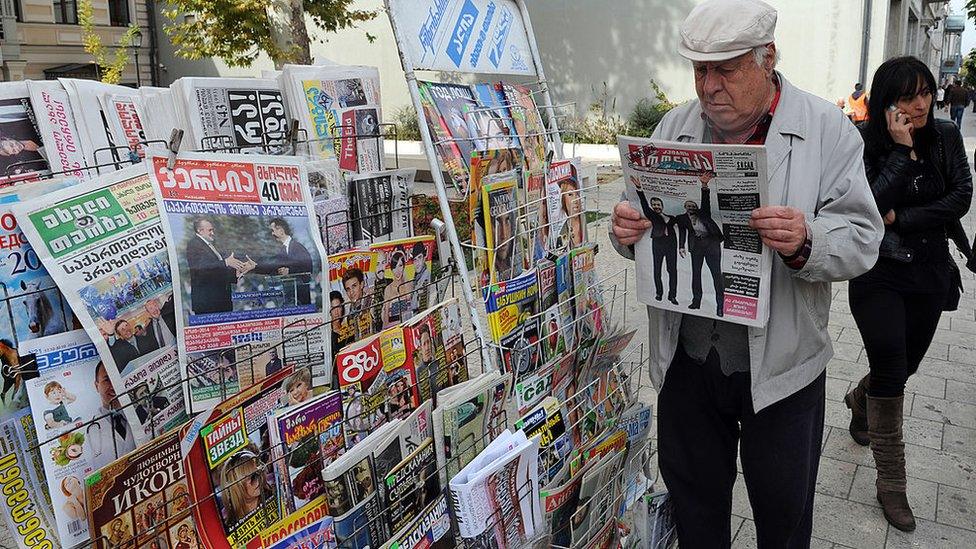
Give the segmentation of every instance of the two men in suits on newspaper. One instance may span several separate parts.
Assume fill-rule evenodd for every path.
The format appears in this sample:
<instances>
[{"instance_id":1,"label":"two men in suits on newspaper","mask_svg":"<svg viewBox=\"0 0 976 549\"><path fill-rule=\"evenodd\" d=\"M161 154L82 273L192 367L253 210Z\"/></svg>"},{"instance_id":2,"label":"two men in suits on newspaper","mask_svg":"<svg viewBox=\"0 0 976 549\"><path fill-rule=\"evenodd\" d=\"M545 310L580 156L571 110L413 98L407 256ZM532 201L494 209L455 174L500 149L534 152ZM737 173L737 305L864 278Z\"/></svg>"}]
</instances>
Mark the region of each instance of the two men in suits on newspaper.
<instances>
[{"instance_id":1,"label":"two men in suits on newspaper","mask_svg":"<svg viewBox=\"0 0 976 549\"><path fill-rule=\"evenodd\" d=\"M707 184L715 175L708 171L700 176L701 186L701 206L690 200L684 202L685 213L674 217L678 229L679 239L678 252L684 258L687 250L690 254L692 265L692 302L688 309L700 309L702 296L702 270L703 264L709 269L713 282L717 305L717 316L723 316L724 296L724 285L722 271L722 243L724 237L721 229L711 216L710 207L710 191Z\"/></svg>"}]
</instances>

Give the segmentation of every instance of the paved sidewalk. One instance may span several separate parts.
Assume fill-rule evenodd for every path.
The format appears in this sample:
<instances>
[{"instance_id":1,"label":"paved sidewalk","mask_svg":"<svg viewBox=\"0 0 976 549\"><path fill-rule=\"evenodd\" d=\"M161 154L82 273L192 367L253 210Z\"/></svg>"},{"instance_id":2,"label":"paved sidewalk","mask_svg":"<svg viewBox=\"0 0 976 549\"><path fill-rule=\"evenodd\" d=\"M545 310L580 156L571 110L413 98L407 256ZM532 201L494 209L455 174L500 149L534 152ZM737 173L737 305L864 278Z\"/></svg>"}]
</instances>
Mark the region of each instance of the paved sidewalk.
<instances>
[{"instance_id":1,"label":"paved sidewalk","mask_svg":"<svg viewBox=\"0 0 976 549\"><path fill-rule=\"evenodd\" d=\"M888 526L874 497L876 472L870 449L853 443L847 431L850 416L842 398L868 370L864 349L849 308L846 283L835 285L829 329L836 356L828 365L824 440L815 505L813 548L976 548L976 276L962 268L965 290L958 311L945 314L926 358L908 384L905 403L905 437L910 502L915 512L919 527L910 535ZM592 238L602 244L597 264L606 277L628 268L627 324L640 328L642 341L646 341L646 315L634 292L633 264L619 257L609 244L605 224L593 230ZM732 523L733 547L756 547L755 527L740 469L739 478L735 486ZM608 213L620 195L622 179L601 186L598 207ZM962 126L971 163L976 146L976 114L967 111ZM972 212L963 220L970 237L976 228L976 215ZM653 392L646 392L644 398L654 401Z\"/></svg>"}]
</instances>

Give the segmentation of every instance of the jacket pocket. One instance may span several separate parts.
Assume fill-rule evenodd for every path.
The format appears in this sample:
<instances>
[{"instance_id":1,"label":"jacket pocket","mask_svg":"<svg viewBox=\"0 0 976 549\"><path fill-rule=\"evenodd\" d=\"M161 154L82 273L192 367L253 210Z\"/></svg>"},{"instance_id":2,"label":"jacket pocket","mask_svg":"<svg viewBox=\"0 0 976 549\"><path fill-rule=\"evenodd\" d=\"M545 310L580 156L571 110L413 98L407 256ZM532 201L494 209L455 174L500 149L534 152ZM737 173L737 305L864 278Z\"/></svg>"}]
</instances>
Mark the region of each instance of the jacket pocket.
<instances>
[{"instance_id":1,"label":"jacket pocket","mask_svg":"<svg viewBox=\"0 0 976 549\"><path fill-rule=\"evenodd\" d=\"M796 287L805 306L817 329L821 330L825 330L829 319L829 311L831 299L830 290L831 287L829 283L817 282L809 282L804 280L796 279L795 281Z\"/></svg>"}]
</instances>

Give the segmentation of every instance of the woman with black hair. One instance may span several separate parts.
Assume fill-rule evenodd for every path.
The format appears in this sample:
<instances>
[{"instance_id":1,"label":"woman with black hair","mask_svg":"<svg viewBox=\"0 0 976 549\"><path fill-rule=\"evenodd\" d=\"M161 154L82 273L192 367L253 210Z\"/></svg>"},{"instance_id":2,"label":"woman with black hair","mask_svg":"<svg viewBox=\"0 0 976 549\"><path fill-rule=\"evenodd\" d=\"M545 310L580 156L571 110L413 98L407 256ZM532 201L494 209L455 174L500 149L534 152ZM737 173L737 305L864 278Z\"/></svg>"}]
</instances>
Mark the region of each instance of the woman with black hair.
<instances>
[{"instance_id":1,"label":"woman with black hair","mask_svg":"<svg viewBox=\"0 0 976 549\"><path fill-rule=\"evenodd\" d=\"M972 181L960 131L952 122L935 119L932 110L937 83L927 66L914 57L899 57L884 62L874 75L868 121L859 127L865 144L864 157L867 178L885 223L885 233L876 267L849 283L850 308L863 339L871 371L844 400L852 412L850 434L860 445L870 444L877 467L877 496L887 521L900 530L913 531L916 523L907 499L904 445L902 435L904 390L907 378L916 371L933 338L948 297L954 290L954 264L948 248L947 235L969 209L972 193Z\"/></svg>"}]
</instances>

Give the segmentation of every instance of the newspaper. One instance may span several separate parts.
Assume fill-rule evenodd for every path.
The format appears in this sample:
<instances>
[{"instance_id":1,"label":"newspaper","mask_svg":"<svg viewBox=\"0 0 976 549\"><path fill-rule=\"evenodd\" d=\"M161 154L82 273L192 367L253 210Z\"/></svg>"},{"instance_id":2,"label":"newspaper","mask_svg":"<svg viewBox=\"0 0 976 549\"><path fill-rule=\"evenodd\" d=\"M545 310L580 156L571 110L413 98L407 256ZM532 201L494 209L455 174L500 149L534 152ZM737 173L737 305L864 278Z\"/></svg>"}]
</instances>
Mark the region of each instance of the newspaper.
<instances>
[{"instance_id":1,"label":"newspaper","mask_svg":"<svg viewBox=\"0 0 976 549\"><path fill-rule=\"evenodd\" d=\"M142 123L147 140L163 140L168 142L172 134L173 129L177 127L178 121L172 91L168 88L143 87L139 88L140 100L136 105L139 118Z\"/></svg>"},{"instance_id":2,"label":"newspaper","mask_svg":"<svg viewBox=\"0 0 976 549\"><path fill-rule=\"evenodd\" d=\"M657 141L620 136L618 142L626 184L626 198L653 226L635 246L638 300L653 307L756 327L763 327L767 321L771 270L771 251L763 245L757 232L748 226L751 211L768 203L768 191L765 147L749 145L706 145Z\"/></svg>"},{"instance_id":3,"label":"newspaper","mask_svg":"<svg viewBox=\"0 0 976 549\"><path fill-rule=\"evenodd\" d=\"M139 95L130 94L104 93L99 98L102 109L105 115L112 142L119 147L129 147L128 155L132 160L143 158L145 153L143 144L146 140L146 136L137 105L141 100ZM123 151L119 151L120 157Z\"/></svg>"},{"instance_id":4,"label":"newspaper","mask_svg":"<svg viewBox=\"0 0 976 549\"><path fill-rule=\"evenodd\" d=\"M38 128L52 171L84 179L88 174L88 170L82 169L86 166L85 144L75 122L75 116L67 92L58 81L28 81L27 84Z\"/></svg>"},{"instance_id":5,"label":"newspaper","mask_svg":"<svg viewBox=\"0 0 976 549\"><path fill-rule=\"evenodd\" d=\"M38 128L36 113L29 96L28 88L26 82L4 82L0 87L0 135L17 143L5 148L0 158L0 186L26 180L35 179L39 176L49 172L48 154Z\"/></svg>"},{"instance_id":6,"label":"newspaper","mask_svg":"<svg viewBox=\"0 0 976 549\"><path fill-rule=\"evenodd\" d=\"M37 452L28 450L37 447L32 437L29 441L24 435L34 431L29 409L23 409L13 418L0 424L0 487L8 496L0 499L0 512L9 538L21 549L43 546L46 540L52 548L58 547L58 536L46 484L43 480L43 469ZM0 525L0 536L6 533Z\"/></svg>"},{"instance_id":7,"label":"newspaper","mask_svg":"<svg viewBox=\"0 0 976 549\"><path fill-rule=\"evenodd\" d=\"M538 439L529 440L521 430L514 434L507 430L494 440L450 481L450 491L460 535L479 546L515 549L526 546L544 527L539 495L539 483L537 465L539 446Z\"/></svg>"},{"instance_id":8,"label":"newspaper","mask_svg":"<svg viewBox=\"0 0 976 549\"><path fill-rule=\"evenodd\" d=\"M322 282L324 253L314 213L304 165L294 157L181 153L173 170L167 169L167 156L152 150L147 156L153 188L163 210L161 225L169 243L168 252L174 275L177 335L182 373L191 382L184 385L187 401L194 411L204 408L284 367L311 368L312 384L317 387L331 383L327 361L329 341L322 334L325 323Z\"/></svg>"},{"instance_id":9,"label":"newspaper","mask_svg":"<svg viewBox=\"0 0 976 549\"><path fill-rule=\"evenodd\" d=\"M15 205L14 211L26 236L98 350L128 422L134 427L136 444L141 444L180 425L187 417L180 384L172 303L173 287L164 236L150 182L142 166L134 166Z\"/></svg>"},{"instance_id":10,"label":"newspaper","mask_svg":"<svg viewBox=\"0 0 976 549\"><path fill-rule=\"evenodd\" d=\"M413 233L410 199L413 189L416 169L400 169L352 176L348 182L348 188L352 241L358 246L367 246L371 244L410 237Z\"/></svg>"},{"instance_id":11,"label":"newspaper","mask_svg":"<svg viewBox=\"0 0 976 549\"><path fill-rule=\"evenodd\" d=\"M127 87L108 84L92 80L60 78L59 81L65 89L80 135L87 164L92 167L100 165L99 173L106 173L128 164L130 159L127 149L128 143L116 141L109 121L119 117L110 111L104 110L102 99L103 95L138 96L138 91Z\"/></svg>"},{"instance_id":12,"label":"newspaper","mask_svg":"<svg viewBox=\"0 0 976 549\"><path fill-rule=\"evenodd\" d=\"M210 150L239 150L243 153L255 153L270 152L269 147L280 145L286 136L288 118L282 94L276 81L272 79L244 78L180 78L171 85L181 126L188 132L186 142L191 143L193 149Z\"/></svg>"}]
</instances>

